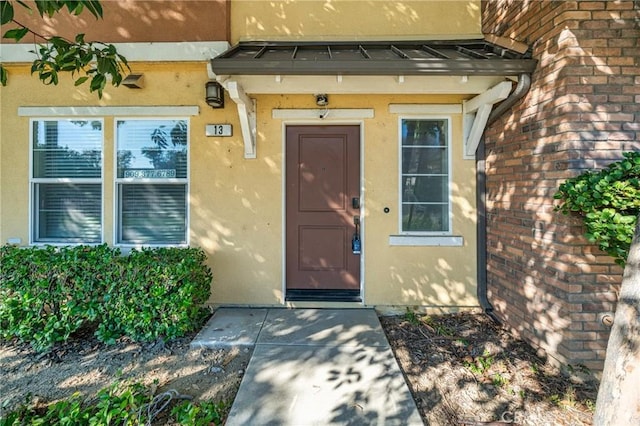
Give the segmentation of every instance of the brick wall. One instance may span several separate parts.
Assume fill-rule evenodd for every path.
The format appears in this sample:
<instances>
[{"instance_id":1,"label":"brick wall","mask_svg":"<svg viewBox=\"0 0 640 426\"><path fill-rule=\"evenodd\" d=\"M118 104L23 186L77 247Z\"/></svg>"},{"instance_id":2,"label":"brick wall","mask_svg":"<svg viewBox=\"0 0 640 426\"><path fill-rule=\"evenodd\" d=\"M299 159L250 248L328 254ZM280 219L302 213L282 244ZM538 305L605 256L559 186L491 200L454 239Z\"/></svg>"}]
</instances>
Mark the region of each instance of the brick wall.
<instances>
[{"instance_id":1,"label":"brick wall","mask_svg":"<svg viewBox=\"0 0 640 426\"><path fill-rule=\"evenodd\" d=\"M539 63L527 96L491 125L485 134L485 146L487 181L487 273L489 297L499 317L524 338L564 364L583 364L593 371L602 370L609 330L598 321L600 313L614 310L622 271L610 258L584 239L580 221L553 211L553 195L562 181L587 169L600 168L620 157L623 151L640 150L640 1L567 1L487 0L482 2L483 33L507 37L528 44Z\"/></svg>"}]
</instances>

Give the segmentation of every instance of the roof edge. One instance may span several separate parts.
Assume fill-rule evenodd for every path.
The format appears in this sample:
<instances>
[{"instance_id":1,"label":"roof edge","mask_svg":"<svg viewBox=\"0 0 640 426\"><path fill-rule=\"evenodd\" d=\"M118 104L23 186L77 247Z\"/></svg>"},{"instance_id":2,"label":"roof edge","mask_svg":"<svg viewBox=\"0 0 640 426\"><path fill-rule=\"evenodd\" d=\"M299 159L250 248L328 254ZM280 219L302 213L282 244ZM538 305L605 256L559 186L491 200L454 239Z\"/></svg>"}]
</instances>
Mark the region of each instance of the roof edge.
<instances>
[{"instance_id":1,"label":"roof edge","mask_svg":"<svg viewBox=\"0 0 640 426\"><path fill-rule=\"evenodd\" d=\"M463 39L459 40L337 41L243 41L211 60L211 68L216 75L437 75L457 75L512 76L533 72L537 64L537 60L531 59L526 45L513 44L514 49L497 44L484 39Z\"/></svg>"}]
</instances>

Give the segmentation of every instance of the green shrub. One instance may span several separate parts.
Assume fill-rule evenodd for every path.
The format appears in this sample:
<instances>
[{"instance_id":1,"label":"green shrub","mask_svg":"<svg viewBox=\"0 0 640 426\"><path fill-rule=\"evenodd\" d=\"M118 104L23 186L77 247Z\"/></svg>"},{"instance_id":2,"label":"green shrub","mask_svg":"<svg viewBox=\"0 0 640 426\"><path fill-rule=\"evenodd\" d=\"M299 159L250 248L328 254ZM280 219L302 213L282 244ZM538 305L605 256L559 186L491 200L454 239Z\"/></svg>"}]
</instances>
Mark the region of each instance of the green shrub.
<instances>
[{"instance_id":1,"label":"green shrub","mask_svg":"<svg viewBox=\"0 0 640 426\"><path fill-rule=\"evenodd\" d=\"M209 298L212 275L210 270L204 263L206 256L202 250L193 248L182 249L176 248L158 248L139 251L133 250L129 256L120 259L120 268L121 280L110 280L102 304L102 317L97 334L101 340L108 342L121 335L125 335L137 341L151 341L162 337L169 339L180 336L201 325L206 312L201 305Z\"/></svg>"},{"instance_id":2,"label":"green shrub","mask_svg":"<svg viewBox=\"0 0 640 426\"><path fill-rule=\"evenodd\" d=\"M183 401L177 405L172 409L171 414L177 424L188 426L201 426L218 425L222 424L229 409L227 405L223 402L206 401L198 403L194 403L190 401Z\"/></svg>"},{"instance_id":3,"label":"green shrub","mask_svg":"<svg viewBox=\"0 0 640 426\"><path fill-rule=\"evenodd\" d=\"M171 424L194 426L203 425L222 424L229 410L229 405L223 402L204 401L194 402L185 399L190 397L173 390L154 395L151 387L138 382L115 382L111 386L101 389L93 399L87 401L77 392L68 397L51 404L34 406L29 396L26 403L14 410L4 413L0 406L0 426L35 425L86 426L97 425L138 425L157 424L162 420L166 420Z\"/></svg>"},{"instance_id":4,"label":"green shrub","mask_svg":"<svg viewBox=\"0 0 640 426\"><path fill-rule=\"evenodd\" d=\"M89 424L104 425L136 425L147 424L147 419L142 416L147 413L143 410L144 406L152 401L153 397L149 389L140 383L134 383L121 389L117 382L110 387L100 390L97 395L97 402L86 409L90 413Z\"/></svg>"},{"instance_id":5,"label":"green shrub","mask_svg":"<svg viewBox=\"0 0 640 426\"><path fill-rule=\"evenodd\" d=\"M558 191L554 197L562 201L555 209L565 214L579 214L584 222L588 240L598 244L599 248L613 257L618 264L624 267L633 237L637 217L640 210L640 152L623 153L623 159L598 172L588 171L561 184Z\"/></svg>"},{"instance_id":6,"label":"green shrub","mask_svg":"<svg viewBox=\"0 0 640 426\"><path fill-rule=\"evenodd\" d=\"M46 350L57 342L64 341L82 326L92 323L97 325L96 335L102 341L111 343L123 335L139 341L178 337L200 326L204 317L202 305L209 297L212 273L205 263L206 257L202 250L193 248L162 248L133 251L130 256L120 256L119 250L103 245L97 246L22 248L11 246L0 247L0 339L17 338L32 345L38 351Z\"/></svg>"},{"instance_id":7,"label":"green shrub","mask_svg":"<svg viewBox=\"0 0 640 426\"><path fill-rule=\"evenodd\" d=\"M4 246L0 248L0 338L16 337L25 342L30 342L36 351L46 350L57 342L67 340L69 336L87 322L95 320L97 315L97 300L102 291L102 279L104 272L118 255L118 251L104 245L95 247L81 246L57 248L52 247L24 249L12 246Z\"/></svg>"}]
</instances>

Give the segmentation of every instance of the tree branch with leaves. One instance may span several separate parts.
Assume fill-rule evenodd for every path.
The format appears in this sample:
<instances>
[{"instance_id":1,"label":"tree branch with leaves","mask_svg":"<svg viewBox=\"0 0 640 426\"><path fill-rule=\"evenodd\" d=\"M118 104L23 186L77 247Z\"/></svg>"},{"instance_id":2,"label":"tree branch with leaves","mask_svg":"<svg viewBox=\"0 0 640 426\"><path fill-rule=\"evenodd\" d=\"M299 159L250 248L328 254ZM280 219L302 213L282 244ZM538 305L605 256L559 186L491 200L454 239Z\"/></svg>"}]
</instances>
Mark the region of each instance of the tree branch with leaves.
<instances>
[{"instance_id":1,"label":"tree branch with leaves","mask_svg":"<svg viewBox=\"0 0 640 426\"><path fill-rule=\"evenodd\" d=\"M21 7L33 12L33 7L21 0L0 0L0 26L12 26L1 37L19 42L30 33L36 41L41 39L42 43L36 43L37 50L32 51L36 56L31 68L31 74L37 73L40 80L47 85L58 85L60 73L70 73L78 86L89 81L89 92L97 92L100 99L108 82L117 87L122 81L124 76L130 69L126 58L117 52L116 47L112 44L94 41L85 41L85 34L79 34L72 40L57 36L48 37L38 33L15 19L15 7ZM102 19L103 15L102 5L99 0L34 0L35 7L40 17L52 17L65 9L71 14L77 16L88 10L96 19ZM0 63L0 83L5 86L8 80L8 73L5 67Z\"/></svg>"}]
</instances>

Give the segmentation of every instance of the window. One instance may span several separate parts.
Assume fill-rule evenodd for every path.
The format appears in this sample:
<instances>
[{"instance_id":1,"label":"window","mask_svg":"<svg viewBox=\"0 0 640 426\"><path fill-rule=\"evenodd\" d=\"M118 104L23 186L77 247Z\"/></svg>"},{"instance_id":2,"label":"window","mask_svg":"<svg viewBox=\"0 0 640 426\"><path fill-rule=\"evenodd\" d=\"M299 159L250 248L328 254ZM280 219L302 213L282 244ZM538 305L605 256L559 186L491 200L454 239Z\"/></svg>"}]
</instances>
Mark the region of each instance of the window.
<instances>
[{"instance_id":1,"label":"window","mask_svg":"<svg viewBox=\"0 0 640 426\"><path fill-rule=\"evenodd\" d=\"M450 152L449 147L449 119L401 119L401 176L400 183L401 205L401 231L405 234L419 233L440 234L447 234L451 232L450 216L449 175Z\"/></svg>"},{"instance_id":2,"label":"window","mask_svg":"<svg viewBox=\"0 0 640 426\"><path fill-rule=\"evenodd\" d=\"M122 244L140 245L145 244L187 244L188 124L188 120L150 119L148 120L116 120L117 162L116 182L117 194L117 213L116 242Z\"/></svg>"},{"instance_id":3,"label":"window","mask_svg":"<svg viewBox=\"0 0 640 426\"><path fill-rule=\"evenodd\" d=\"M100 243L102 239L102 166L103 124L101 120L77 120L32 120L32 160L31 181L32 203L32 242L51 243Z\"/></svg>"}]
</instances>

